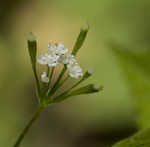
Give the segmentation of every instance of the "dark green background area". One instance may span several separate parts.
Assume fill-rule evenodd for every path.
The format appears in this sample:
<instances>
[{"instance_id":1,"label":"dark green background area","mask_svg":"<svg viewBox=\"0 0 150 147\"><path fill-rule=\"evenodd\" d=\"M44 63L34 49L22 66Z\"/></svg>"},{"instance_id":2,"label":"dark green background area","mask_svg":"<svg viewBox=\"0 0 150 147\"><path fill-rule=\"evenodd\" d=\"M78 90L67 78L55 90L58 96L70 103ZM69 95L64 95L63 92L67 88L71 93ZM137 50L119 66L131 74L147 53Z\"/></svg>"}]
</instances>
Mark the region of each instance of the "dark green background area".
<instances>
[{"instance_id":1,"label":"dark green background area","mask_svg":"<svg viewBox=\"0 0 150 147\"><path fill-rule=\"evenodd\" d=\"M98 82L104 86L103 92L97 94L74 97L62 103L53 106L44 112L28 134L23 142L22 147L42 147L74 147L78 146L97 147L105 147L110 146L115 142L132 134L139 128L149 126L150 120L149 114L150 110L149 104L150 88L150 74L149 56L150 52L149 47L150 33L150 2L146 0L128 0L124 1L116 0L41 0L16 0L12 1L8 0L2 0L0 7L0 100L1 98L0 107L0 146L11 147L19 134L34 112L36 108L37 104L34 87L34 80L27 50L26 36L31 31L37 36L38 42L38 54L43 53L47 48L48 41L57 42L61 42L71 50L82 25L88 20L90 28L86 41L78 55L78 61L84 70L91 67L93 68L95 72L92 78L86 82ZM40 73L42 69L41 66L38 66Z\"/></svg>"}]
</instances>

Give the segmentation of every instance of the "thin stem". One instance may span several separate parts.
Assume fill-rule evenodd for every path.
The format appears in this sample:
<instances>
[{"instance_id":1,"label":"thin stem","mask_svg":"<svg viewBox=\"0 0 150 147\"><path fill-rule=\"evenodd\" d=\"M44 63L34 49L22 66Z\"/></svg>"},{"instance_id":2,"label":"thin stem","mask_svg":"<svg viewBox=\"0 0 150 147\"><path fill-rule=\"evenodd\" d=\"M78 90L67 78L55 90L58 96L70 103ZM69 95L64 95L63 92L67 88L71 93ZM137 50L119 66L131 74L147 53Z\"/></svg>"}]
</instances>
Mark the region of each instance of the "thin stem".
<instances>
[{"instance_id":1,"label":"thin stem","mask_svg":"<svg viewBox=\"0 0 150 147\"><path fill-rule=\"evenodd\" d=\"M36 67L33 67L33 71L35 78L36 82L36 86L38 94L38 98L40 101L39 97L41 94L41 90L39 81L36 69Z\"/></svg>"},{"instance_id":2,"label":"thin stem","mask_svg":"<svg viewBox=\"0 0 150 147\"><path fill-rule=\"evenodd\" d=\"M26 126L18 138L16 142L13 147L19 147L22 141L29 130L34 122L35 122L40 114L40 112L43 110L40 106L35 113L32 118Z\"/></svg>"},{"instance_id":3,"label":"thin stem","mask_svg":"<svg viewBox=\"0 0 150 147\"><path fill-rule=\"evenodd\" d=\"M83 79L81 79L81 80L74 84L69 90L70 91L74 88L78 86L82 81L83 83Z\"/></svg>"},{"instance_id":4,"label":"thin stem","mask_svg":"<svg viewBox=\"0 0 150 147\"><path fill-rule=\"evenodd\" d=\"M52 78L55 68L56 67L52 67L52 68L49 78L48 89L50 85L51 84Z\"/></svg>"},{"instance_id":5,"label":"thin stem","mask_svg":"<svg viewBox=\"0 0 150 147\"><path fill-rule=\"evenodd\" d=\"M67 90L63 93L68 93L69 92L76 87L85 80L82 79L80 80Z\"/></svg>"},{"instance_id":6,"label":"thin stem","mask_svg":"<svg viewBox=\"0 0 150 147\"><path fill-rule=\"evenodd\" d=\"M64 80L63 78L63 82L62 80L55 88L57 89L50 94L53 95L54 95L56 91L57 90L71 77L67 76ZM48 96L48 98L49 98L49 97Z\"/></svg>"},{"instance_id":7,"label":"thin stem","mask_svg":"<svg viewBox=\"0 0 150 147\"><path fill-rule=\"evenodd\" d=\"M53 102L57 102L57 99L62 98L62 99L68 97L69 95L68 94L76 87L86 79L83 78L80 80L67 90L63 92L63 93L56 97L55 97ZM51 102L51 101L50 100L50 102Z\"/></svg>"},{"instance_id":8,"label":"thin stem","mask_svg":"<svg viewBox=\"0 0 150 147\"><path fill-rule=\"evenodd\" d=\"M55 92L57 89L57 87L59 83L66 71L66 68L65 65L61 72L53 87L49 93L48 94L50 97L54 92L55 94Z\"/></svg>"},{"instance_id":9,"label":"thin stem","mask_svg":"<svg viewBox=\"0 0 150 147\"><path fill-rule=\"evenodd\" d=\"M47 76L49 76L50 72L50 68L47 64Z\"/></svg>"},{"instance_id":10,"label":"thin stem","mask_svg":"<svg viewBox=\"0 0 150 147\"><path fill-rule=\"evenodd\" d=\"M61 87L61 86L71 77L67 75L67 77L66 77L58 84L57 89Z\"/></svg>"}]
</instances>

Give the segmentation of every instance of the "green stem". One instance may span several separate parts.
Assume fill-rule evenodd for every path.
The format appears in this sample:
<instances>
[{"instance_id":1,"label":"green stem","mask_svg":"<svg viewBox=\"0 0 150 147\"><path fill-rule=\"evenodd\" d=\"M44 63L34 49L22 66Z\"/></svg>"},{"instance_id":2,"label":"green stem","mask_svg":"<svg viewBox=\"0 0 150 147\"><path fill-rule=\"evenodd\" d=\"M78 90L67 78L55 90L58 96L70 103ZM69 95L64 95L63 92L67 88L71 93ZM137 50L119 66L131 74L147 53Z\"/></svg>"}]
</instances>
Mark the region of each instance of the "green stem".
<instances>
[{"instance_id":1,"label":"green stem","mask_svg":"<svg viewBox=\"0 0 150 147\"><path fill-rule=\"evenodd\" d=\"M50 68L47 64L47 76L49 76L50 72Z\"/></svg>"},{"instance_id":2,"label":"green stem","mask_svg":"<svg viewBox=\"0 0 150 147\"><path fill-rule=\"evenodd\" d=\"M55 67L52 67L51 73L50 73L48 86L49 87L51 83L52 79L54 73Z\"/></svg>"},{"instance_id":3,"label":"green stem","mask_svg":"<svg viewBox=\"0 0 150 147\"><path fill-rule=\"evenodd\" d=\"M13 147L19 147L22 141L29 130L34 122L35 122L40 114L40 112L43 110L40 106L35 113L32 118L26 126L18 138L16 142Z\"/></svg>"},{"instance_id":4,"label":"green stem","mask_svg":"<svg viewBox=\"0 0 150 147\"><path fill-rule=\"evenodd\" d=\"M41 91L40 84L36 70L36 67L33 67L33 72L35 77L36 83L37 92L38 96L37 96L39 101L40 101L39 97L41 96Z\"/></svg>"},{"instance_id":5,"label":"green stem","mask_svg":"<svg viewBox=\"0 0 150 147\"><path fill-rule=\"evenodd\" d=\"M48 94L48 96L50 96L54 94L57 89L57 87L59 83L66 71L66 68L65 65L61 72L59 76L51 90Z\"/></svg>"},{"instance_id":6,"label":"green stem","mask_svg":"<svg viewBox=\"0 0 150 147\"><path fill-rule=\"evenodd\" d=\"M60 82L57 87L57 89L61 87L61 86L71 77L67 75L67 77Z\"/></svg>"}]
</instances>

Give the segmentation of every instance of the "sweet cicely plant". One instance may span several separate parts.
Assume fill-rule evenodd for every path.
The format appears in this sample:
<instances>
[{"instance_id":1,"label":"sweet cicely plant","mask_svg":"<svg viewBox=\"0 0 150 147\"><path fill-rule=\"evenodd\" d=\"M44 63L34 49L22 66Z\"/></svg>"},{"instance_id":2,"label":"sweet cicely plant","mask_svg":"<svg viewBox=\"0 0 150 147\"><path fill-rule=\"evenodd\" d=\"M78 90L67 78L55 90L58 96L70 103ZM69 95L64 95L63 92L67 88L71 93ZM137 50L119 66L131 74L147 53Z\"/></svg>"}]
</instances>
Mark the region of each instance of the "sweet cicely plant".
<instances>
[{"instance_id":1,"label":"sweet cicely plant","mask_svg":"<svg viewBox=\"0 0 150 147\"><path fill-rule=\"evenodd\" d=\"M65 48L63 44L61 43L54 43L56 44L49 43L48 45L48 49L47 53L40 55L37 59L37 42L35 36L31 33L29 34L28 39L28 49L31 61L33 71L36 82L36 92L37 98L39 102L39 106L36 111L32 118L22 132L18 138L16 142L13 147L19 147L24 137L27 133L32 125L38 117L41 112L53 104L56 104L63 101L68 98L72 97L73 96L84 94L89 94L97 92L101 90L102 90L102 86L97 85L93 84L89 84L85 86L78 88L77 88L81 83L87 79L93 74L93 70L91 69L90 69L85 72L84 73L82 69L75 58L85 39L89 28L87 24L83 27L82 27L71 54L68 54L69 49ZM62 85L68 80L73 78L77 80L78 81L69 88L65 90L60 94L57 92ZM42 66L46 66L47 71L43 71L39 79L37 72L37 69L36 64L38 63L42 65ZM55 75L56 66L62 66L62 71L60 72L58 77L53 84L52 81Z\"/></svg>"}]
</instances>

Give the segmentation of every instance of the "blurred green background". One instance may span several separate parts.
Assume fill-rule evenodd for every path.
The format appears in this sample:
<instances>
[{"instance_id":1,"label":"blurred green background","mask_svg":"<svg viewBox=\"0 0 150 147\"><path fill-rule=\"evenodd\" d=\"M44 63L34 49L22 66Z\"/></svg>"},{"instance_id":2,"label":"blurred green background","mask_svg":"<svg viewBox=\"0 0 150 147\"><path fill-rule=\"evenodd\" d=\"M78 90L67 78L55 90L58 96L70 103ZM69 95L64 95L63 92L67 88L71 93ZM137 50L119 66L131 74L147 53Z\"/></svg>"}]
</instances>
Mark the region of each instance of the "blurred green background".
<instances>
[{"instance_id":1,"label":"blurred green background","mask_svg":"<svg viewBox=\"0 0 150 147\"><path fill-rule=\"evenodd\" d=\"M87 82L98 82L104 86L103 92L94 95L74 97L62 103L55 105L43 112L39 119L30 131L23 142L22 147L78 147L108 147L120 140L132 134L140 128L148 126L150 122L149 111L150 113L150 66L149 61L150 49L150 1L146 0L128 0L124 1L118 0L41 0L1 0L0 11L0 75L0 96L1 100L0 105L0 146L11 147L19 134L34 112L36 108L37 104L34 87L34 80L27 50L26 36L31 31L37 36L38 42L39 53L46 49L49 41L61 42L71 50L82 25L87 20L90 25L90 30L87 38L79 54L78 59L81 65L85 69L92 67L95 71L95 75Z\"/></svg>"}]
</instances>

